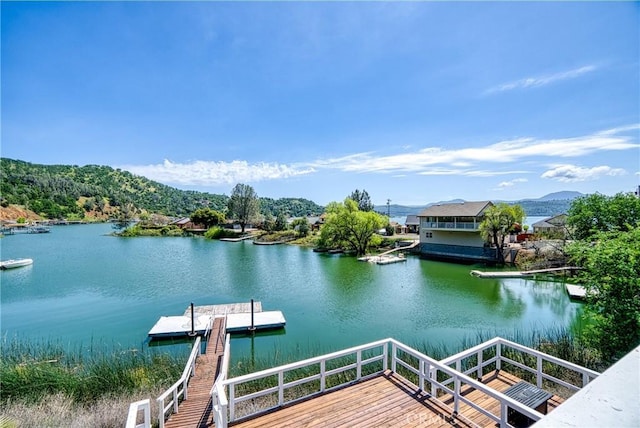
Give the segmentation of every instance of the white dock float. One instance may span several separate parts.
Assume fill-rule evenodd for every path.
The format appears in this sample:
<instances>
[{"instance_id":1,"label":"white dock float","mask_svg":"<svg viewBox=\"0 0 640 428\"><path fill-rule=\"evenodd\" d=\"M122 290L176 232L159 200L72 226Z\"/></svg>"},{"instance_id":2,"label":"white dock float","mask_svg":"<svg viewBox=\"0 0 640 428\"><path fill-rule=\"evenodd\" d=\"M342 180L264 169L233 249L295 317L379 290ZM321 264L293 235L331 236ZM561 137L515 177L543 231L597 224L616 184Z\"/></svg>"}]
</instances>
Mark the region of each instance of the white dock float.
<instances>
[{"instance_id":1,"label":"white dock float","mask_svg":"<svg viewBox=\"0 0 640 428\"><path fill-rule=\"evenodd\" d=\"M162 316L156 323L148 333L148 336L152 338L165 338L182 336L186 336L190 334L192 330L191 316ZM194 325L193 330L198 335L203 335L211 326L212 317L205 315L194 316Z\"/></svg>"},{"instance_id":2,"label":"white dock float","mask_svg":"<svg viewBox=\"0 0 640 428\"><path fill-rule=\"evenodd\" d=\"M254 312L254 322L253 324L256 330L261 330L283 328L286 323L283 313L280 311L266 311L262 312ZM226 329L227 333L248 332L251 326L251 313L236 313L227 315Z\"/></svg>"},{"instance_id":3,"label":"white dock float","mask_svg":"<svg viewBox=\"0 0 640 428\"><path fill-rule=\"evenodd\" d=\"M578 299L582 300L586 299L586 290L583 286L572 284L567 283L565 286L566 290L569 295L570 298Z\"/></svg>"}]
</instances>

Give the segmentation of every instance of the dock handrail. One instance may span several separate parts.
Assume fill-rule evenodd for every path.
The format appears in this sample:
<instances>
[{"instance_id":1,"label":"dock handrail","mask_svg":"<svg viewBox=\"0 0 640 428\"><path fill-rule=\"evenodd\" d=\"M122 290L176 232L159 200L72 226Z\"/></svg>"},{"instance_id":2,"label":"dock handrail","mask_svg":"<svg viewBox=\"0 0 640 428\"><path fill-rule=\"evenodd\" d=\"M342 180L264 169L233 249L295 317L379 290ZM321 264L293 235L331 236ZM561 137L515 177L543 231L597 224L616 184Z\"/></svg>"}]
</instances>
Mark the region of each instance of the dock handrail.
<instances>
[{"instance_id":1,"label":"dock handrail","mask_svg":"<svg viewBox=\"0 0 640 428\"><path fill-rule=\"evenodd\" d=\"M158 406L159 415L158 420L160 428L164 428L165 419L167 415L167 411L171 410L171 413L178 413L179 400L181 396L185 401L187 398L187 389L189 380L195 371L196 361L197 357L201 354L201 338L199 335L195 341L181 377L169 388L156 399ZM165 400L171 395L171 400L165 405Z\"/></svg>"},{"instance_id":2,"label":"dock handrail","mask_svg":"<svg viewBox=\"0 0 640 428\"><path fill-rule=\"evenodd\" d=\"M144 399L130 404L129 411L126 423L124 428L151 428L151 416L150 399ZM143 413L143 422L139 424L137 422L138 417L141 410Z\"/></svg>"},{"instance_id":3,"label":"dock handrail","mask_svg":"<svg viewBox=\"0 0 640 428\"><path fill-rule=\"evenodd\" d=\"M215 381L210 392L212 403L213 420L216 427L227 427L227 416L228 402L226 399L223 382L227 379L230 360L230 334L227 334L225 340L222 362L218 376Z\"/></svg>"},{"instance_id":4,"label":"dock handrail","mask_svg":"<svg viewBox=\"0 0 640 428\"><path fill-rule=\"evenodd\" d=\"M482 378L484 368L489 365L495 363L496 369L500 370L504 362L536 375L536 386L541 388L544 379L550 381L574 391L578 391L592 380L599 376L598 372L561 359L537 350L519 344L500 337L496 337L469 349L444 359L439 362L450 367L455 362L455 369L468 375L474 374L478 378ZM578 386L557 378L544 372L545 363L551 363L580 374L582 379L582 385ZM530 367L505 356L505 350L509 349L519 351L534 357L536 361L536 368ZM494 356L485 359L485 351ZM471 366L469 368L469 360L471 360ZM444 383L449 384L451 380Z\"/></svg>"},{"instance_id":5,"label":"dock handrail","mask_svg":"<svg viewBox=\"0 0 640 428\"><path fill-rule=\"evenodd\" d=\"M507 420L508 408L513 409L535 421L540 420L544 415L468 376L469 373L477 372L477 366L464 373L460 371L462 360L495 345L512 347L521 351L534 353L538 357L577 370L588 378L597 377L598 373L504 339L497 338L441 361L437 361L420 352L393 339L389 338L340 351L233 378L224 378L222 372L211 390L212 400L214 404L214 420L217 427L226 428L228 423L255 416L282 406L308 398L386 372L391 361L390 371L397 375L404 377L398 370L405 370L417 376L417 391L430 391L431 397L437 400L441 393L450 394L453 398L452 405L442 404L448 407L454 415L464 415L460 405L465 404L494 421L501 427L509 427ZM468 386L500 402L499 414L495 414L466 398L462 391L462 386ZM236 405L244 401L257 399L268 395L277 396L277 404L267 404L264 408L247 410L245 414L238 417L236 413ZM261 390L239 396L236 393L238 385L263 379L277 377L277 386L266 386ZM316 390L303 396L290 397L284 392L289 388L316 381L320 387ZM339 373L355 370L355 377L327 388L327 377ZM317 373L285 382L285 375L302 369L318 365ZM481 369L494 361L500 369L500 361L519 364L501 355L498 347L498 355L486 361L478 360ZM363 366L381 361L381 369L372 371L363 376ZM556 380L553 376L543 375L547 379ZM327 369L328 361L332 362L331 369ZM363 360L363 351L367 354ZM449 367L456 363L456 368ZM344 357L344 361L336 360Z\"/></svg>"}]
</instances>

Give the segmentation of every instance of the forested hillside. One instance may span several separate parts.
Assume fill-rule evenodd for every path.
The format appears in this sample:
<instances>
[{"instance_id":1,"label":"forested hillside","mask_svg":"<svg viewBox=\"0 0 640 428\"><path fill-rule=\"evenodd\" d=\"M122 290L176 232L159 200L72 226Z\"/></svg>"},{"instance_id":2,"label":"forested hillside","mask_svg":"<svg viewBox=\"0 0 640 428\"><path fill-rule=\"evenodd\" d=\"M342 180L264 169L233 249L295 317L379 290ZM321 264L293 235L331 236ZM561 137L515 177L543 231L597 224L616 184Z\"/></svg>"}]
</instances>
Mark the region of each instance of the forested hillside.
<instances>
[{"instance_id":1,"label":"forested hillside","mask_svg":"<svg viewBox=\"0 0 640 428\"><path fill-rule=\"evenodd\" d=\"M68 165L40 165L12 159L0 158L0 203L5 207L11 204L17 204L31 210L45 218L83 218L88 215L96 217L109 218L117 217L124 209L137 212L143 211L171 216L188 216L198 208L209 207L223 212L226 208L228 196L203 192L181 190L117 169L106 166L90 165L80 167ZM290 216L297 216L322 213L323 207L305 199L288 198L276 200L261 197L262 212L275 215L280 212Z\"/></svg>"}]
</instances>

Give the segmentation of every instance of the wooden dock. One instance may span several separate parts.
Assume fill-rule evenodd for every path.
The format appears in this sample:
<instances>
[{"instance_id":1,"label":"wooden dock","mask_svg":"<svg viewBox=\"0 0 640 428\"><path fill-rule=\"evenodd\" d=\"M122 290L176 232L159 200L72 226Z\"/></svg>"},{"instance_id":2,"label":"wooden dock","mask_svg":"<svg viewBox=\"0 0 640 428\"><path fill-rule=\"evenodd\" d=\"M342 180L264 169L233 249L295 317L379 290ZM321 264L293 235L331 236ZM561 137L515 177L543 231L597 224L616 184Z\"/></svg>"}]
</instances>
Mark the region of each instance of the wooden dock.
<instances>
[{"instance_id":1,"label":"wooden dock","mask_svg":"<svg viewBox=\"0 0 640 428\"><path fill-rule=\"evenodd\" d=\"M569 284L568 282L565 286L566 290L569 295L569 297L573 299L584 300L586 299L586 289L582 286L574 284Z\"/></svg>"},{"instance_id":2,"label":"wooden dock","mask_svg":"<svg viewBox=\"0 0 640 428\"><path fill-rule=\"evenodd\" d=\"M519 278L532 277L537 275L551 273L564 272L568 271L571 272L582 269L578 267L561 267L559 268L552 268L535 270L525 271L491 271L487 272L478 270L474 270L470 271L470 275L482 278Z\"/></svg>"},{"instance_id":3,"label":"wooden dock","mask_svg":"<svg viewBox=\"0 0 640 428\"><path fill-rule=\"evenodd\" d=\"M323 395L294 404L285 407L243 422L232 424L236 428L281 427L316 426L329 427L368 427L373 426L396 427L495 427L495 422L483 414L465 404L461 404L459 416L451 419L451 397L447 395L435 398L424 392L416 392L416 387L403 378L391 373L387 373ZM485 375L482 382L495 390L503 391L518 382L519 378L503 371ZM499 415L499 402L468 386L463 388L462 392L466 397L483 406L493 414ZM564 399L554 395L548 402L548 411L553 411Z\"/></svg>"},{"instance_id":4,"label":"wooden dock","mask_svg":"<svg viewBox=\"0 0 640 428\"><path fill-rule=\"evenodd\" d=\"M190 380L187 391L187 399L180 403L177 413L172 414L165 423L165 428L172 428L195 427L201 428L213 426L211 411L211 403L210 390L217 376L224 350L225 336L224 317L216 317L213 326L206 348L206 352L198 357L196 364L195 374Z\"/></svg>"}]
</instances>

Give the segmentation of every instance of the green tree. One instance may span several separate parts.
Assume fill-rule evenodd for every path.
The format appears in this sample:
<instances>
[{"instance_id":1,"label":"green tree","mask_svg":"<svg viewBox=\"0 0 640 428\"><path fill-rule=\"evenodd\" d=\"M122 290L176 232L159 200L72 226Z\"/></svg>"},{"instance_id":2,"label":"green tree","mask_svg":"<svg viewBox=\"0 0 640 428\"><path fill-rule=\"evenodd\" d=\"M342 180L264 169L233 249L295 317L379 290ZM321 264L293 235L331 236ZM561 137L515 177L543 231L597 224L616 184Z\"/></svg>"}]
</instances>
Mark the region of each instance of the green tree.
<instances>
[{"instance_id":1,"label":"green tree","mask_svg":"<svg viewBox=\"0 0 640 428\"><path fill-rule=\"evenodd\" d=\"M267 212L264 216L264 219L262 225L262 229L268 232L271 232L275 230L275 219L271 213Z\"/></svg>"},{"instance_id":2,"label":"green tree","mask_svg":"<svg viewBox=\"0 0 640 428\"><path fill-rule=\"evenodd\" d=\"M369 247L381 243L381 238L375 233L388 223L387 217L371 211L360 211L356 202L348 197L343 203L333 202L328 205L326 211L326 219L321 231L321 241L329 245L343 247L347 249L355 251L357 255L364 255Z\"/></svg>"},{"instance_id":3,"label":"green tree","mask_svg":"<svg viewBox=\"0 0 640 428\"><path fill-rule=\"evenodd\" d=\"M567 224L574 239L588 239L600 232L617 231L629 231L640 226L640 199L631 193L619 193L611 197L597 193L574 199L568 213Z\"/></svg>"},{"instance_id":4,"label":"green tree","mask_svg":"<svg viewBox=\"0 0 640 428\"><path fill-rule=\"evenodd\" d=\"M291 227L296 232L298 236L303 237L308 235L310 231L310 226L308 220L305 218L297 218L292 222Z\"/></svg>"},{"instance_id":5,"label":"green tree","mask_svg":"<svg viewBox=\"0 0 640 428\"><path fill-rule=\"evenodd\" d=\"M523 208L518 205L509 205L505 203L490 206L485 212L483 219L479 227L481 232L487 241L491 243L496 249L496 258L499 263L504 263L504 256L502 250L504 242L516 223L521 225L525 214Z\"/></svg>"},{"instance_id":6,"label":"green tree","mask_svg":"<svg viewBox=\"0 0 640 428\"><path fill-rule=\"evenodd\" d=\"M360 211L373 211L374 206L370 199L370 197L367 191L363 189L362 191L357 189L351 193L351 194L348 198L356 202Z\"/></svg>"},{"instance_id":7,"label":"green tree","mask_svg":"<svg viewBox=\"0 0 640 428\"><path fill-rule=\"evenodd\" d=\"M207 207L198 209L191 214L190 218L192 222L196 224L200 224L204 225L207 229L222 223L225 221L225 215L218 211Z\"/></svg>"},{"instance_id":8,"label":"green tree","mask_svg":"<svg viewBox=\"0 0 640 428\"><path fill-rule=\"evenodd\" d=\"M567 250L572 256L574 263L585 268L581 275L581 280L587 291L586 314L591 322L584 334L588 343L600 351L605 360L612 361L625 354L640 344L640 226L629 231L621 232L602 232L593 236L594 240L575 241Z\"/></svg>"},{"instance_id":9,"label":"green tree","mask_svg":"<svg viewBox=\"0 0 640 428\"><path fill-rule=\"evenodd\" d=\"M287 219L284 213L280 212L277 216L275 221L274 228L275 231L282 231L287 230L288 226Z\"/></svg>"},{"instance_id":10,"label":"green tree","mask_svg":"<svg viewBox=\"0 0 640 428\"><path fill-rule=\"evenodd\" d=\"M259 213L259 199L254 189L249 185L238 183L233 189L228 204L228 211L232 217L240 223L241 227L241 232L244 233L245 231L246 224L256 219Z\"/></svg>"}]
</instances>

